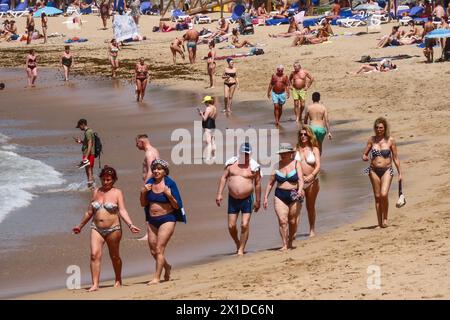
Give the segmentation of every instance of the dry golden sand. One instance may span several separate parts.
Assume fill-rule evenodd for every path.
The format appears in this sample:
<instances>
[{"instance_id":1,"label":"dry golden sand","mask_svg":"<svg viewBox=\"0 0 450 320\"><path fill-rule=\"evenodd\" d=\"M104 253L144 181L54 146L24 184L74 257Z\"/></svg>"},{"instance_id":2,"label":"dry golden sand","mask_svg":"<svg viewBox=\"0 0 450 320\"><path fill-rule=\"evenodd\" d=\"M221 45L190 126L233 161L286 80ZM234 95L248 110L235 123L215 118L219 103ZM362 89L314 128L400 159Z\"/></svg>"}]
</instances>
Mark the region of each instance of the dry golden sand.
<instances>
[{"instance_id":1,"label":"dry golden sand","mask_svg":"<svg viewBox=\"0 0 450 320\"><path fill-rule=\"evenodd\" d=\"M270 39L267 34L286 30L287 26L269 27L256 27L256 34L245 38L251 41L266 44L263 48L267 53L262 56L236 59L241 86L235 97L238 101L264 100L270 75L276 65L281 63L290 68L294 60L299 59L304 67L313 73L316 81L310 90L320 91L333 120L355 120L338 127L355 129L355 143L360 143L363 149L368 136L359 134L360 130L370 129L375 117L386 116L392 125L392 134L398 143L408 205L401 209L395 209L396 194L391 191L390 228L380 230L370 228L377 223L373 203L368 203L368 210L359 221L312 239L296 242L297 249L287 252L268 251L182 269L174 267L172 281L149 287L145 285L149 276L125 279L123 289L107 287L95 293L61 290L25 296L34 299L327 299L367 299L450 298L448 235L450 223L449 207L450 147L448 141L450 102L450 63L425 64L421 49L415 46L375 49L376 39L391 28L391 24L382 26L382 33L354 36L341 36L345 32L365 31L365 28L345 29L335 28L339 36L331 39L331 43L290 49L291 39ZM182 33L152 33L150 28L158 22L155 17L142 17L143 33L151 39L140 44L134 43L120 52L120 58L126 62L125 67L120 69L120 77L130 77L132 63L140 56L146 57L154 69L159 67L155 82L177 88L188 89L221 96L222 88L220 81L216 89L206 91L207 81L205 63L201 61L194 66L180 65L173 67L168 47L171 40ZM79 73L109 73L107 63L99 66L93 65L106 58L106 43L112 31L98 31L100 18L86 15L82 32L74 35L90 38L88 43L71 45L80 62L76 68ZM399 70L387 73L352 76L345 73L356 70L361 64L354 62L366 54L377 57L388 55L407 54L418 57L396 61ZM1 59L0 67L17 65L23 61L25 44L15 47L13 55L11 49L16 45L0 43L0 53L13 59ZM58 54L63 45L61 38L53 38L48 46L34 45L40 56L45 56L46 65L56 65ZM381 269L381 290L367 290L367 267L377 264ZM49 32L62 32L62 18L51 18ZM218 55L247 51L247 49L231 50L217 50ZM207 46L199 46L199 58L207 54ZM217 64L218 74L222 73L224 61ZM268 100L260 107L272 108ZM24 19L19 19L19 29L23 29Z\"/></svg>"}]
</instances>

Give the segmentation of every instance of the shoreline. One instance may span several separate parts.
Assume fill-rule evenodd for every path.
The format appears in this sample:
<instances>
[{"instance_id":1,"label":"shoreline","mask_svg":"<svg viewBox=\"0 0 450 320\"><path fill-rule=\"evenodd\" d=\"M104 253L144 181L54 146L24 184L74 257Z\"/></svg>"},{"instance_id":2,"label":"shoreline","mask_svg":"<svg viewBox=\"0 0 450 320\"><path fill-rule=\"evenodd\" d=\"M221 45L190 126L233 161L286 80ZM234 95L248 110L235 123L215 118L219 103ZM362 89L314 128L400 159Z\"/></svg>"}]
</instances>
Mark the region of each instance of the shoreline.
<instances>
[{"instance_id":1,"label":"shoreline","mask_svg":"<svg viewBox=\"0 0 450 320\"><path fill-rule=\"evenodd\" d=\"M242 85L234 99L244 106L254 103L266 111L272 107L264 94L269 77L277 63L289 65L300 57L302 64L317 78L310 91L320 91L324 102L331 112L331 117L341 128L359 131L353 138L363 151L367 134L377 116L386 116L392 126L392 133L398 143L404 181L404 190L407 201L406 207L396 209L396 175L390 190L390 228L372 231L376 218L372 197L358 221L305 241L296 241L297 249L282 254L271 249L245 256L241 259L229 259L173 270L173 280L151 288L141 283L149 277L125 278L123 289L103 288L98 292L89 294L79 291L59 290L18 297L34 299L342 299L449 299L450 290L441 284L450 277L445 267L450 261L450 256L447 250L450 206L446 200L450 194L449 144L446 138L450 123L450 91L435 89L450 80L450 72L443 70L446 63L424 64L420 49L413 46L379 49L374 49L375 41L381 34L369 34L361 37L341 36L332 39L331 43L299 48L287 48L289 39L267 39L267 32L285 31L285 26L256 28L255 36L247 36L257 42L267 42L264 55L240 60L236 59ZM361 65L354 62L362 55L381 56L401 54L411 54L411 59L398 61L398 71L381 74L372 74L355 77L345 74ZM222 96L221 84L213 90L204 90L207 81L203 63L198 63L193 67L187 67L197 75L201 73L200 81L172 81L169 86L202 95L206 94ZM155 35L156 43L151 41L154 58L160 63L171 64L171 58L168 54L168 41L180 33ZM376 265L381 268L381 289L367 289L368 267ZM150 48L145 42L121 53L131 61ZM103 54L102 39L93 40L92 53ZM292 105L290 100L287 113L282 118L291 117ZM387 33L392 24L382 25L382 32ZM218 74L223 69L223 62L218 62ZM199 47L199 58L205 51L206 47ZM157 83L168 83L171 79L159 79ZM348 118L356 121L345 123L339 122ZM357 32L366 28L355 28L351 31ZM151 91L145 97L151 102ZM141 158L133 156L137 164ZM73 45L74 53L79 46ZM306 219L303 211L302 222ZM338 28L339 33L346 29Z\"/></svg>"}]
</instances>

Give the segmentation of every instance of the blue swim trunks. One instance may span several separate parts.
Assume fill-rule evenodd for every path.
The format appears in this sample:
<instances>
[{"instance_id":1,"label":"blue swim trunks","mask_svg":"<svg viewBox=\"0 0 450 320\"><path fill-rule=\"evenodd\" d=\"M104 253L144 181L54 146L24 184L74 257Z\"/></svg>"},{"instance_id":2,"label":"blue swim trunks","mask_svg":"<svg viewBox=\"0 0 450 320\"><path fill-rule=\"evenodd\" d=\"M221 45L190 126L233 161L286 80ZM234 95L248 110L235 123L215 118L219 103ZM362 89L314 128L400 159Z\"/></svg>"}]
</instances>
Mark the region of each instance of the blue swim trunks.
<instances>
[{"instance_id":1,"label":"blue swim trunks","mask_svg":"<svg viewBox=\"0 0 450 320\"><path fill-rule=\"evenodd\" d=\"M275 93L272 90L272 100L274 104L277 104L281 106L285 104L286 102L286 93L284 92L279 94Z\"/></svg>"},{"instance_id":2,"label":"blue swim trunks","mask_svg":"<svg viewBox=\"0 0 450 320\"><path fill-rule=\"evenodd\" d=\"M195 41L188 41L187 44L187 48L192 48L192 49L196 48L197 44Z\"/></svg>"},{"instance_id":3,"label":"blue swim trunks","mask_svg":"<svg viewBox=\"0 0 450 320\"><path fill-rule=\"evenodd\" d=\"M236 199L229 195L228 202L228 214L239 214L240 212L245 213L249 213L251 214L253 210L253 192L251 195L244 199Z\"/></svg>"}]
</instances>

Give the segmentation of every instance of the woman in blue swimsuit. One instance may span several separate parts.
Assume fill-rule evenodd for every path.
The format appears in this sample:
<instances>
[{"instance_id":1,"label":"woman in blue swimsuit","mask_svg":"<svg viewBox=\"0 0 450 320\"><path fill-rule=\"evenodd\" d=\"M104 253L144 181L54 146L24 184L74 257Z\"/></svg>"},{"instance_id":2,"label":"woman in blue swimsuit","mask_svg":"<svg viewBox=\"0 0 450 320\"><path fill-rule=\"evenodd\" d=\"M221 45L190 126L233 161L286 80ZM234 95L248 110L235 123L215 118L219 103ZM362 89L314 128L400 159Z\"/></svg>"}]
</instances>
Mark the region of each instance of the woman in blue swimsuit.
<instances>
[{"instance_id":1,"label":"woman in blue swimsuit","mask_svg":"<svg viewBox=\"0 0 450 320\"><path fill-rule=\"evenodd\" d=\"M121 190L114 187L117 177L116 170L106 165L102 170L99 176L101 179L102 187L95 190L90 204L79 225L75 226L72 230L74 234L79 234L88 221L92 218L91 229L91 260L90 264L93 285L87 291L95 291L99 289L101 259L103 246L106 242L115 273L115 283L114 287L120 287L122 284L121 276L122 262L119 253L119 246L122 235L121 221L120 216L124 220L132 233L138 233L140 229L134 226L125 207L123 194Z\"/></svg>"},{"instance_id":2,"label":"woman in blue swimsuit","mask_svg":"<svg viewBox=\"0 0 450 320\"><path fill-rule=\"evenodd\" d=\"M152 255L156 261L156 269L153 278L148 284L159 284L161 275L163 269L165 270L164 279L166 281L170 280L171 265L165 260L165 250L170 239L174 232L177 219L175 214L175 210L179 209L179 204L172 194L172 190L166 185L164 178L169 175L168 163L161 159L156 159L151 164L151 169L154 177L148 181L141 190L140 199L141 205L146 208L146 220L148 224L147 230L150 249Z\"/></svg>"},{"instance_id":3,"label":"woman in blue swimsuit","mask_svg":"<svg viewBox=\"0 0 450 320\"><path fill-rule=\"evenodd\" d=\"M280 160L278 164L278 170L275 170L271 176L266 191L263 205L266 210L268 206L268 197L276 181L277 185L275 192L274 207L278 218L280 235L281 235L283 245L280 250L293 249L292 245L297 228L297 218L299 214L304 195L303 186L303 174L300 162L294 160L295 151L290 143L282 143L278 152L280 156Z\"/></svg>"},{"instance_id":4,"label":"woman in blue swimsuit","mask_svg":"<svg viewBox=\"0 0 450 320\"><path fill-rule=\"evenodd\" d=\"M373 189L374 194L379 228L387 228L388 210L389 206L388 195L390 187L394 174L392 166L392 161L395 164L398 174L399 183L402 179L396 143L394 139L390 134L389 127L386 118L380 117L375 120L374 127L375 136L370 137L368 141L362 157L362 161L371 161L369 166L365 171L369 176Z\"/></svg>"}]
</instances>

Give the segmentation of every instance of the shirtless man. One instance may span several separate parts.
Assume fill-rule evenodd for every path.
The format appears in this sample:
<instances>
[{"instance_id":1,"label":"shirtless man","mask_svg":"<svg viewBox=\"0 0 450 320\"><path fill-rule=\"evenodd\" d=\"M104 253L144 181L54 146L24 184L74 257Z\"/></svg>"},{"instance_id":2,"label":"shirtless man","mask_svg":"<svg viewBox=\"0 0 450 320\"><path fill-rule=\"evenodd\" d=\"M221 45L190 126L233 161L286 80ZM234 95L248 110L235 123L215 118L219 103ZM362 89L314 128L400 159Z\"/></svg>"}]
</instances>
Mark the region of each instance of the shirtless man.
<instances>
[{"instance_id":1,"label":"shirtless man","mask_svg":"<svg viewBox=\"0 0 450 320\"><path fill-rule=\"evenodd\" d=\"M27 17L26 25L27 35L27 44L30 44L33 32L34 32L35 28L35 22L33 16L33 9L29 9L29 14Z\"/></svg>"},{"instance_id":2,"label":"shirtless man","mask_svg":"<svg viewBox=\"0 0 450 320\"><path fill-rule=\"evenodd\" d=\"M433 18L429 15L428 20L424 25L422 35L422 39L424 39L425 45L424 51L423 51L428 63L432 63L433 61L434 54L433 49L434 44L435 46L435 39L424 38L427 34L435 29L433 22Z\"/></svg>"},{"instance_id":3,"label":"shirtless man","mask_svg":"<svg viewBox=\"0 0 450 320\"><path fill-rule=\"evenodd\" d=\"M245 143L240 146L240 157L234 157L226 162L226 166L223 174L220 180L216 198L216 202L217 206L221 206L223 191L227 182L229 194L228 203L228 229L230 234L236 245L237 254L241 256L245 253L245 246L247 242L249 234L249 224L252 211L256 212L260 209L261 187L261 181L260 166L250 157L252 149L249 143ZM241 225L241 234L239 239L236 223L237 224L238 213L242 212ZM256 199L253 199L253 194L255 190Z\"/></svg>"},{"instance_id":4,"label":"shirtless man","mask_svg":"<svg viewBox=\"0 0 450 320\"><path fill-rule=\"evenodd\" d=\"M292 94L294 101L294 110L296 118L296 122L301 123L303 111L305 107L305 103L307 91L313 83L314 79L308 71L304 69L302 69L300 64L297 60L294 65L294 71L290 75L289 80L292 86ZM309 81L306 80L309 79Z\"/></svg>"},{"instance_id":5,"label":"shirtless man","mask_svg":"<svg viewBox=\"0 0 450 320\"><path fill-rule=\"evenodd\" d=\"M187 42L187 47L189 55L189 60L191 64L195 63L196 56L197 44L200 35L198 31L191 29L192 30L188 30L183 36L183 40Z\"/></svg>"},{"instance_id":6,"label":"shirtless man","mask_svg":"<svg viewBox=\"0 0 450 320\"><path fill-rule=\"evenodd\" d=\"M322 153L322 143L328 131L328 137L331 141L332 137L328 114L326 107L320 103L320 93L315 91L312 95L313 104L309 105L305 113L304 123L307 124L309 119L309 123L310 127L315 135L319 144L319 149L321 155Z\"/></svg>"},{"instance_id":7,"label":"shirtless man","mask_svg":"<svg viewBox=\"0 0 450 320\"><path fill-rule=\"evenodd\" d=\"M294 18L295 17L290 17L289 20L289 24L288 31L286 32L281 33L277 34L269 34L269 37L277 38L278 37L290 37L296 34L301 34L301 31L298 24L296 22Z\"/></svg>"},{"instance_id":8,"label":"shirtless man","mask_svg":"<svg viewBox=\"0 0 450 320\"><path fill-rule=\"evenodd\" d=\"M336 18L340 17L340 11L341 7L338 0L334 0L334 4L332 5L330 15L325 18L328 20L332 20Z\"/></svg>"},{"instance_id":9,"label":"shirtless man","mask_svg":"<svg viewBox=\"0 0 450 320\"><path fill-rule=\"evenodd\" d=\"M282 112L282 106L284 105L290 94L289 91L290 85L288 77L284 73L284 66L279 65L276 70L276 74L273 74L269 83L267 96L270 100L271 98L274 105L274 112L275 124L278 128Z\"/></svg>"},{"instance_id":10,"label":"shirtless man","mask_svg":"<svg viewBox=\"0 0 450 320\"><path fill-rule=\"evenodd\" d=\"M137 148L145 152L145 157L142 166L142 177L144 185L152 177L151 164L155 159L159 159L160 157L158 150L151 145L147 134L138 134L135 140ZM138 240L148 241L148 234Z\"/></svg>"},{"instance_id":11,"label":"shirtless man","mask_svg":"<svg viewBox=\"0 0 450 320\"><path fill-rule=\"evenodd\" d=\"M175 65L176 63L176 54L179 53L184 61L185 59L184 51L185 51L183 40L184 39L179 39L177 36L172 42L170 46L170 50L171 50L173 57L173 61Z\"/></svg>"}]
</instances>

